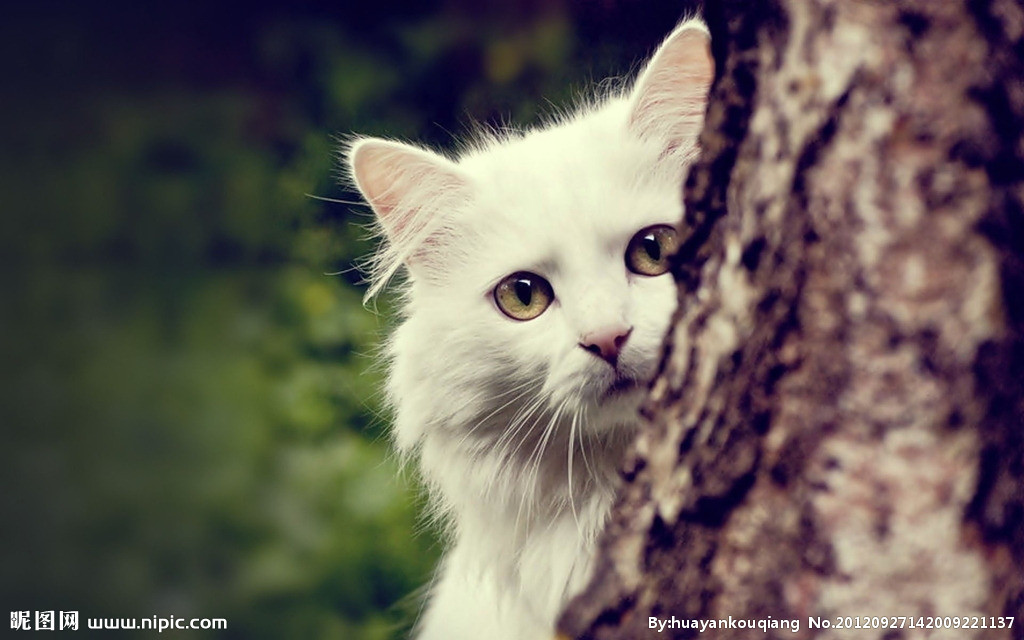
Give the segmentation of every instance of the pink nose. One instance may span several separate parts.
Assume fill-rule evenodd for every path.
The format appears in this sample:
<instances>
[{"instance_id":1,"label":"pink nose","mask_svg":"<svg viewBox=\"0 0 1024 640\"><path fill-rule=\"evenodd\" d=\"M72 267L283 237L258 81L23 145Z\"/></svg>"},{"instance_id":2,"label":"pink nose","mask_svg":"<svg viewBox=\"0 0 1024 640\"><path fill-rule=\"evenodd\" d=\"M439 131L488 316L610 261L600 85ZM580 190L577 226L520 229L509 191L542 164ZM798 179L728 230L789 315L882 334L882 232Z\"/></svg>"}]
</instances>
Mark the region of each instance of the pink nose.
<instances>
[{"instance_id":1,"label":"pink nose","mask_svg":"<svg viewBox=\"0 0 1024 640\"><path fill-rule=\"evenodd\" d=\"M625 344L632 331L632 327L624 328L618 326L601 329L584 335L580 345L584 349L600 357L610 364L615 367L621 350Z\"/></svg>"}]
</instances>

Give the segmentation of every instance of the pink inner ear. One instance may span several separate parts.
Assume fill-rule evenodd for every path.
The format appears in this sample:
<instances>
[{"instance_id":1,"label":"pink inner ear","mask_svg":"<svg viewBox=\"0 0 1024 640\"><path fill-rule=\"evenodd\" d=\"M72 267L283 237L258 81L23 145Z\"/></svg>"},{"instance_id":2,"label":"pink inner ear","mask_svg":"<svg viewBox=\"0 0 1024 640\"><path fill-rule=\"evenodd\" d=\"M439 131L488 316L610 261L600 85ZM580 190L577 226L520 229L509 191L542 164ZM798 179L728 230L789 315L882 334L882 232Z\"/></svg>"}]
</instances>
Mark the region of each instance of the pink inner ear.
<instances>
[{"instance_id":1,"label":"pink inner ear","mask_svg":"<svg viewBox=\"0 0 1024 640\"><path fill-rule=\"evenodd\" d=\"M642 136L656 135L665 138L665 142L671 149L690 145L698 136L706 106L707 92L714 74L714 64L710 54L708 35L702 28L695 26L683 26L669 37L657 52L639 79L634 92L634 104L629 126Z\"/></svg>"},{"instance_id":2,"label":"pink inner ear","mask_svg":"<svg viewBox=\"0 0 1024 640\"><path fill-rule=\"evenodd\" d=\"M371 140L356 146L352 151L351 162L354 177L358 187L365 197L390 237L402 236L411 216L403 214L399 207L409 188L407 175L413 162L410 155L398 145L384 141Z\"/></svg>"},{"instance_id":3,"label":"pink inner ear","mask_svg":"<svg viewBox=\"0 0 1024 640\"><path fill-rule=\"evenodd\" d=\"M420 211L435 209L436 203L464 186L464 181L457 173L456 167L445 158L408 145L382 140L369 140L355 144L351 154L351 167L357 185L390 235L401 236Z\"/></svg>"},{"instance_id":4,"label":"pink inner ear","mask_svg":"<svg viewBox=\"0 0 1024 640\"><path fill-rule=\"evenodd\" d=\"M681 32L673 40L669 53L672 61L670 65L689 75L692 81L696 83L710 84L714 71L714 63L711 56L709 35L703 30L698 28L690 28Z\"/></svg>"},{"instance_id":5,"label":"pink inner ear","mask_svg":"<svg viewBox=\"0 0 1024 640\"><path fill-rule=\"evenodd\" d=\"M405 144L383 140L372 139L356 143L350 153L350 165L356 184L373 209L388 239L394 253L411 266L415 263L429 265L432 256L440 253L449 233L444 217L461 205L469 196L469 183L455 164L442 156Z\"/></svg>"}]
</instances>

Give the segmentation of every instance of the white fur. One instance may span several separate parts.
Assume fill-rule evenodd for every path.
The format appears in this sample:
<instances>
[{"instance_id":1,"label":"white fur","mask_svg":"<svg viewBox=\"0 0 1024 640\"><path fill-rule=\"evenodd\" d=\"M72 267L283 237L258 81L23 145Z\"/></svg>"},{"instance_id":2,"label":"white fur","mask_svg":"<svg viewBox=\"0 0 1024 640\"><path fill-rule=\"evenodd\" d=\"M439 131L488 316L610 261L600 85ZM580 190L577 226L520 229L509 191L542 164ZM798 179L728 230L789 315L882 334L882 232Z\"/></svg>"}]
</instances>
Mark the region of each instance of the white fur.
<instances>
[{"instance_id":1,"label":"white fur","mask_svg":"<svg viewBox=\"0 0 1024 640\"><path fill-rule=\"evenodd\" d=\"M405 456L416 457L438 514L449 527L451 542L418 629L421 640L550 638L559 609L588 579L596 539L608 516L622 452L637 424L641 390L655 372L661 341L677 299L671 274L646 278L628 271L623 254L634 233L652 224L676 224L682 217L681 184L696 147L711 70L705 26L689 20L668 37L629 94L610 97L538 130L482 140L453 160L405 144L371 139L358 140L348 152L353 179L373 208L388 241L375 261L373 293L404 264L408 273L403 320L389 342L388 397L395 410L394 439ZM512 321L496 307L491 293L501 278L525 269L549 280L556 299L542 315L530 321ZM611 327L633 327L615 367L581 347L582 336ZM616 376L635 379L639 387L625 393L606 395Z\"/></svg>"}]
</instances>

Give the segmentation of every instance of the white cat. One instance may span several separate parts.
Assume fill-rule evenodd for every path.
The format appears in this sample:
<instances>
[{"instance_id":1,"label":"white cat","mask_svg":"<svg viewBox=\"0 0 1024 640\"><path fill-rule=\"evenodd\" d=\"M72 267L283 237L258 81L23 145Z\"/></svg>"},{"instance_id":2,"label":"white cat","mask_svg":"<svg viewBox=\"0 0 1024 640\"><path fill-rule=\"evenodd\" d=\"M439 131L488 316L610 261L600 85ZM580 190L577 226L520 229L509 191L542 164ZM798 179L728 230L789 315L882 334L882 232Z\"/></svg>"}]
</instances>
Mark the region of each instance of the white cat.
<instances>
[{"instance_id":1,"label":"white cat","mask_svg":"<svg viewBox=\"0 0 1024 640\"><path fill-rule=\"evenodd\" d=\"M395 412L394 438L399 451L418 460L438 516L448 525L451 539L417 632L421 640L550 638L560 609L589 577L596 540L608 516L623 450L639 423L638 407L656 366L677 293L665 258L677 245L676 225L682 218L681 187L688 164L695 158L712 71L707 28L698 20L685 21L666 39L628 93L611 96L526 133L494 135L470 145L454 160L408 144L360 138L347 154L353 181L372 207L387 242L375 261L373 295L404 265L407 271L403 320L389 342L390 373L387 391Z\"/></svg>"}]
</instances>

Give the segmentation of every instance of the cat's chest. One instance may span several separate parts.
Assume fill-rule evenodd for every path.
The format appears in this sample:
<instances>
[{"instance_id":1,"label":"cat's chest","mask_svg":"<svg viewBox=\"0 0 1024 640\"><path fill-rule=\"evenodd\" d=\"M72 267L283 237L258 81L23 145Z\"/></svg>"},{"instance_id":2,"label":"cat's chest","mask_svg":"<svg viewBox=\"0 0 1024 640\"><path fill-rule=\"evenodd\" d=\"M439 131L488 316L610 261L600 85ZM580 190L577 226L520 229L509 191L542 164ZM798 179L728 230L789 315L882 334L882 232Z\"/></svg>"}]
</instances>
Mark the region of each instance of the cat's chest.
<instances>
[{"instance_id":1,"label":"cat's chest","mask_svg":"<svg viewBox=\"0 0 1024 640\"><path fill-rule=\"evenodd\" d=\"M590 575L598 536L605 522L612 498L610 493L596 494L585 504L578 505L574 513L572 509L542 518L537 518L525 529L522 522L479 521L464 529L452 553L462 556L462 565L473 567L483 575L492 575L512 593L520 594L521 604L540 620L553 619L566 601L583 587Z\"/></svg>"}]
</instances>

